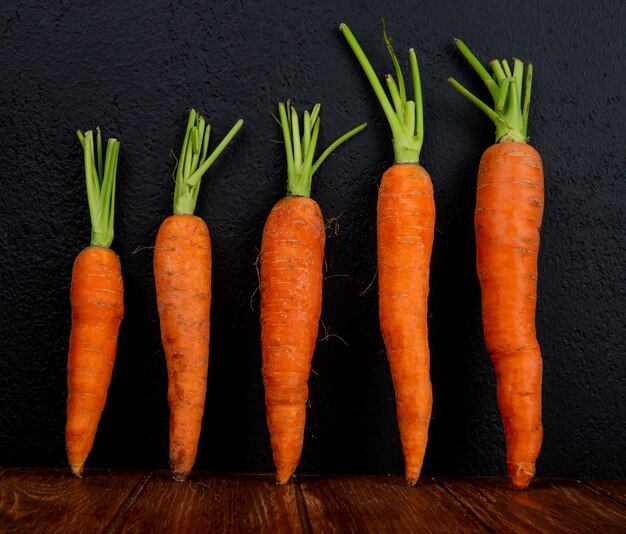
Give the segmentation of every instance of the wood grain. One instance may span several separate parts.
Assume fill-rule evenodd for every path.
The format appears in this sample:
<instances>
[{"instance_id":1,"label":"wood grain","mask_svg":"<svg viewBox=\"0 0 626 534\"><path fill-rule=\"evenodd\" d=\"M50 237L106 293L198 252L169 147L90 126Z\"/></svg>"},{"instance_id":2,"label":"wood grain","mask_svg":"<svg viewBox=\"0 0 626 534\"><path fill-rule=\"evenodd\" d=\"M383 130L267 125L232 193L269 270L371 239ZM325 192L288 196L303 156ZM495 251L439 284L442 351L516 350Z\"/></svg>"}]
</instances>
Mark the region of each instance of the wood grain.
<instances>
[{"instance_id":1,"label":"wood grain","mask_svg":"<svg viewBox=\"0 0 626 534\"><path fill-rule=\"evenodd\" d=\"M309 523L312 532L344 532L348 533L365 532L412 532L429 533L482 532L486 531L461 504L432 479L420 479L416 487L408 487L403 477L368 476L350 477L311 477L302 477L301 485Z\"/></svg>"},{"instance_id":2,"label":"wood grain","mask_svg":"<svg viewBox=\"0 0 626 534\"><path fill-rule=\"evenodd\" d=\"M586 487L577 480L535 480L527 491L517 492L512 489L508 480L502 479L463 479L445 480L441 483L480 519L489 528L499 532L528 533L560 532L577 533L605 533L626 531L626 507Z\"/></svg>"},{"instance_id":3,"label":"wood grain","mask_svg":"<svg viewBox=\"0 0 626 534\"><path fill-rule=\"evenodd\" d=\"M53 532L191 532L347 532L524 532L573 532L601 534L626 531L626 481L537 480L527 492L514 492L507 479L422 479L416 488L407 487L402 477L368 476L333 477L304 476L286 486L275 486L273 475L216 475L195 472L186 483L173 482L170 472L117 472L89 470L83 479L76 479L66 470L40 469L0 469L0 533L26 532L30 534Z\"/></svg>"},{"instance_id":4,"label":"wood grain","mask_svg":"<svg viewBox=\"0 0 626 534\"><path fill-rule=\"evenodd\" d=\"M586 484L599 491L617 500L622 503L626 504L626 480L596 480L592 481L585 481Z\"/></svg>"},{"instance_id":5,"label":"wood grain","mask_svg":"<svg viewBox=\"0 0 626 534\"><path fill-rule=\"evenodd\" d=\"M4 533L23 532L33 533L64 532L104 532L121 504L145 475L141 472L127 473L112 473L108 471L87 470L81 480L71 475L69 469L58 470L48 469L7 469L0 477L0 531Z\"/></svg>"},{"instance_id":6,"label":"wood grain","mask_svg":"<svg viewBox=\"0 0 626 534\"><path fill-rule=\"evenodd\" d=\"M169 472L155 472L149 479L130 507L114 520L114 532L137 533L160 531L192 533L199 532L266 532L277 533L302 531L297 505L295 485L277 486L272 475L214 475L193 473L186 482L181 483L173 481Z\"/></svg>"}]
</instances>

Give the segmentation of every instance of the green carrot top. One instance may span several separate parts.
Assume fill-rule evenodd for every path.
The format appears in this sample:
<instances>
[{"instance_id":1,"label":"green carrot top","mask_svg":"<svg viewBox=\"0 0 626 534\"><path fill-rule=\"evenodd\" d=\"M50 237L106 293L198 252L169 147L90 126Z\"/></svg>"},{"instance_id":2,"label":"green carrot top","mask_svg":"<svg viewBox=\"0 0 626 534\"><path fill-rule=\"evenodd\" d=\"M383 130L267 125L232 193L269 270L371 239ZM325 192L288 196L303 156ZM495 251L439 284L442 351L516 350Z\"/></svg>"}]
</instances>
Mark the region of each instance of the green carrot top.
<instances>
[{"instance_id":1,"label":"green carrot top","mask_svg":"<svg viewBox=\"0 0 626 534\"><path fill-rule=\"evenodd\" d=\"M391 102L373 68L352 32L346 24L342 23L339 28L353 51L368 79L383 109L392 132L395 157L395 163L418 163L424 136L423 105L419 72L416 56L413 48L409 49L409 54L414 100L407 100L407 95L401 68L393 48L391 40L387 34L383 19L383 37L392 60L398 80L397 84L391 73L385 77L391 98Z\"/></svg>"},{"instance_id":2,"label":"green carrot top","mask_svg":"<svg viewBox=\"0 0 626 534\"><path fill-rule=\"evenodd\" d=\"M532 80L532 64L528 64L524 75L524 64L518 59L514 59L512 72L506 59L490 61L490 65L493 71L493 77L460 39L455 39L456 44L459 50L486 85L492 97L494 104L493 109L470 92L452 78L447 79L450 84L479 108L493 121L496 127L496 143L511 142L524 142L528 142L527 132Z\"/></svg>"},{"instance_id":3,"label":"green carrot top","mask_svg":"<svg viewBox=\"0 0 626 534\"><path fill-rule=\"evenodd\" d=\"M102 138L99 126L96 130L95 147L93 131L82 132L78 130L77 135L84 152L84 163L87 195L92 228L91 235L91 245L109 248L112 243L114 235L114 219L117 164L120 144L117 139L109 138L107 145L105 159L103 167Z\"/></svg>"},{"instance_id":4,"label":"green carrot top","mask_svg":"<svg viewBox=\"0 0 626 534\"><path fill-rule=\"evenodd\" d=\"M174 213L181 215L194 213L196 205L201 179L206 172L234 137L243 125L243 119L238 120L212 153L208 156L208 146L211 126L207 124L202 116L192 109L188 120L183 145L177 167L174 200Z\"/></svg>"},{"instance_id":5,"label":"green carrot top","mask_svg":"<svg viewBox=\"0 0 626 534\"><path fill-rule=\"evenodd\" d=\"M302 135L300 131L300 123L295 109L288 100L286 103L279 103L279 118L274 117L282 129L286 152L288 180L288 196L310 197L311 184L313 175L325 159L340 145L366 127L365 123L360 125L346 133L329 146L314 162L314 155L319 134L320 122L319 114L321 105L316 103L311 113L305 111L303 116Z\"/></svg>"}]
</instances>

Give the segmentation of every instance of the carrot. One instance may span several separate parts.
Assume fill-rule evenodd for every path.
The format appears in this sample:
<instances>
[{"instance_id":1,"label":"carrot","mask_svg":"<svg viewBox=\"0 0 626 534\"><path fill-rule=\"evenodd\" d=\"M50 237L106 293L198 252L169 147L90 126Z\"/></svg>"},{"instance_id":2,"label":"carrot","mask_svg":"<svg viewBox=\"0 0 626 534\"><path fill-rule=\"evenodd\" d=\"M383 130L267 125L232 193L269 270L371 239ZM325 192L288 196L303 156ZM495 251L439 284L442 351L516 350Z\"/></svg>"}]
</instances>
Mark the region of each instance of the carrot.
<instances>
[{"instance_id":1,"label":"carrot","mask_svg":"<svg viewBox=\"0 0 626 534\"><path fill-rule=\"evenodd\" d=\"M193 466L196 456L205 402L209 353L211 287L211 243L208 229L203 220L194 214L201 178L241 128L243 121L239 120L212 153L208 155L210 127L200 115L191 109L182 150L178 163L174 199L174 215L165 219L158 232L154 254L154 272L160 325L168 372L168 401L171 413L169 459L174 479L184 482Z\"/></svg>"},{"instance_id":2,"label":"carrot","mask_svg":"<svg viewBox=\"0 0 626 534\"><path fill-rule=\"evenodd\" d=\"M383 174L378 196L377 217L377 238L380 324L390 366L396 396L397 416L405 464L405 476L409 485L415 485L420 476L427 444L432 407L432 388L430 378L430 357L428 339L427 310L429 287L430 260L434 236L435 208L432 183L428 173L418 162L424 135L422 95L417 60L413 49L408 50L415 101L408 100L401 69L383 22L383 34L398 80L397 84L391 75L386 76L391 102L359 44L347 25L341 24L340 29L361 65L376 94L392 130L396 163Z\"/></svg>"},{"instance_id":3,"label":"carrot","mask_svg":"<svg viewBox=\"0 0 626 534\"><path fill-rule=\"evenodd\" d=\"M528 117L531 91L532 65L528 63L525 76L523 63L515 58L512 72L506 60L490 62L494 73L492 77L461 40L456 40L459 50L485 82L494 102L493 110L451 78L449 82L489 116L496 125L496 143L485 151L481 159L478 174L475 225L478 275L482 294L482 316L485 341L496 373L497 396L504 428L506 447L506 465L513 487L518 490L524 490L534 477L536 460L540 451L543 434L541 418L542 359L535 328L535 311L537 295L537 260L544 201L543 167L540 156L527 142Z\"/></svg>"},{"instance_id":4,"label":"carrot","mask_svg":"<svg viewBox=\"0 0 626 534\"><path fill-rule=\"evenodd\" d=\"M100 418L105 405L116 354L118 332L124 314L123 285L119 258L110 248L113 238L116 175L120 141L112 138L108 141L105 162L103 167L101 131L98 127L95 148L92 130L77 134L84 151L84 161L87 194L92 227L91 244L78 255L73 266L70 294L72 313L72 327L70 336L67 372L68 389L67 408L67 420L65 433L68 462L74 475L82 477L83 466L92 448Z\"/></svg>"},{"instance_id":5,"label":"carrot","mask_svg":"<svg viewBox=\"0 0 626 534\"><path fill-rule=\"evenodd\" d=\"M287 157L288 187L287 195L273 207L264 227L260 260L260 276L263 376L267 421L278 484L286 484L298 465L303 445L309 377L320 317L322 296L322 276L325 236L324 220L318 204L310 198L312 176L329 154L345 141L366 127L364 123L339 138L313 163L320 125L320 104L315 105L311 113L304 112L302 139L297 112L288 102L278 106Z\"/></svg>"}]
</instances>

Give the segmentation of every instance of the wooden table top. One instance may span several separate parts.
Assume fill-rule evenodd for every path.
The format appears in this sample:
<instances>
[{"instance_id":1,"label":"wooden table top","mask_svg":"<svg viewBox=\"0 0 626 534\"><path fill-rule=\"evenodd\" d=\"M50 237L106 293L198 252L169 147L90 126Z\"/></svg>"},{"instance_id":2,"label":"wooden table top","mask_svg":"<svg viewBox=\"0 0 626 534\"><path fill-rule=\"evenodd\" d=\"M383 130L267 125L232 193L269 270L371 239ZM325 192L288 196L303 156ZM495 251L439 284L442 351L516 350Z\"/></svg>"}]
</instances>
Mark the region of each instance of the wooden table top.
<instances>
[{"instance_id":1,"label":"wooden table top","mask_svg":"<svg viewBox=\"0 0 626 534\"><path fill-rule=\"evenodd\" d=\"M82 480L71 477L69 470L12 468L0 471L0 532L90 532L185 532L292 532L296 533L359 532L520 532L572 532L598 534L626 531L626 481L583 481L571 479L537 479L527 492L514 492L505 478L423 478L415 488L406 487L402 476L299 476L286 486L275 486L272 475L194 473L186 483L175 483L167 472L87 470Z\"/></svg>"}]
</instances>

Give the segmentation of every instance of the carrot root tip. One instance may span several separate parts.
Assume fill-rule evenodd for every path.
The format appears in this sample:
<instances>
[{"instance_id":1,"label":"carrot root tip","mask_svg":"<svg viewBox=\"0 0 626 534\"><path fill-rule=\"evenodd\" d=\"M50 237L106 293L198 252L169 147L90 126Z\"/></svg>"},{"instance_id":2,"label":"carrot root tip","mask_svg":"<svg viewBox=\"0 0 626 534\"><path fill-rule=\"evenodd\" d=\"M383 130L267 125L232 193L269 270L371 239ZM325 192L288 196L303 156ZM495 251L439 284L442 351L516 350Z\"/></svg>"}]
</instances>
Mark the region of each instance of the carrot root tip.
<instances>
[{"instance_id":1,"label":"carrot root tip","mask_svg":"<svg viewBox=\"0 0 626 534\"><path fill-rule=\"evenodd\" d=\"M188 471L173 471L173 479L178 482L185 482L188 477L190 472Z\"/></svg>"},{"instance_id":2,"label":"carrot root tip","mask_svg":"<svg viewBox=\"0 0 626 534\"><path fill-rule=\"evenodd\" d=\"M78 478L82 478L83 470L84 463L78 463L76 464L72 464L70 465L72 473L72 474Z\"/></svg>"},{"instance_id":3,"label":"carrot root tip","mask_svg":"<svg viewBox=\"0 0 626 534\"><path fill-rule=\"evenodd\" d=\"M289 472L288 474L282 473L277 473L276 478L276 484L279 485L283 485L287 484L290 480L293 472Z\"/></svg>"},{"instance_id":4,"label":"carrot root tip","mask_svg":"<svg viewBox=\"0 0 626 534\"><path fill-rule=\"evenodd\" d=\"M513 488L518 491L526 490L535 475L535 467L533 463L529 462L518 462L516 463L509 463L507 467Z\"/></svg>"}]
</instances>

